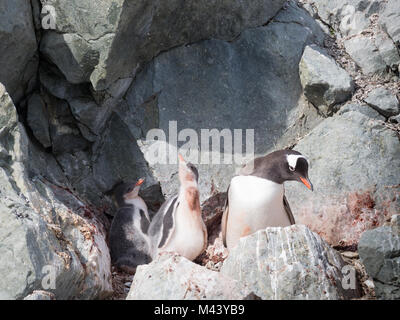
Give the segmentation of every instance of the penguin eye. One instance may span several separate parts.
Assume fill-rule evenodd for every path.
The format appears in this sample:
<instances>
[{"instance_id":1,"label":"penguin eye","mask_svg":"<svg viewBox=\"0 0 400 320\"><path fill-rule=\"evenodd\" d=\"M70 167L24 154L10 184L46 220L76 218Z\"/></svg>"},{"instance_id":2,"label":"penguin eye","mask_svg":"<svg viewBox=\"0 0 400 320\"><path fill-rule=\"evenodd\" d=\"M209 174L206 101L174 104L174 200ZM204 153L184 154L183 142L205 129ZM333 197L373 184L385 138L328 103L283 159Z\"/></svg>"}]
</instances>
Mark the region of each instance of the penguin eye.
<instances>
[{"instance_id":1,"label":"penguin eye","mask_svg":"<svg viewBox=\"0 0 400 320\"><path fill-rule=\"evenodd\" d=\"M295 171L295 168L289 165L289 170L291 171Z\"/></svg>"}]
</instances>

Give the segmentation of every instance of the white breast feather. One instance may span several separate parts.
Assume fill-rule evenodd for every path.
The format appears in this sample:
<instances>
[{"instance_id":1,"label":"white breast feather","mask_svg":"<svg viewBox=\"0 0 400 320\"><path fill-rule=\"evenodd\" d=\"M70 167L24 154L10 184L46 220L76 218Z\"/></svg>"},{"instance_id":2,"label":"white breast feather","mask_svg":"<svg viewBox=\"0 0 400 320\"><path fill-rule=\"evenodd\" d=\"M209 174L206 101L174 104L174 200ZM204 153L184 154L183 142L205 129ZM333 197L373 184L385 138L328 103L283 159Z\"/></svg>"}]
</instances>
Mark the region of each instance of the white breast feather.
<instances>
[{"instance_id":1,"label":"white breast feather","mask_svg":"<svg viewBox=\"0 0 400 320\"><path fill-rule=\"evenodd\" d=\"M229 201L232 205L236 204L240 207L246 207L247 209L264 207L266 205L273 206L277 205L282 206L283 196L283 185L261 178L253 176L237 176L232 179L230 189L230 197Z\"/></svg>"},{"instance_id":2,"label":"white breast feather","mask_svg":"<svg viewBox=\"0 0 400 320\"><path fill-rule=\"evenodd\" d=\"M232 179L229 191L229 214L227 224L227 239L228 249L236 245L242 235L244 230L247 229L247 235L268 227L282 227L291 225L289 219L283 205L283 199L284 191L283 184L279 184L265 179L253 176L237 176Z\"/></svg>"},{"instance_id":3,"label":"white breast feather","mask_svg":"<svg viewBox=\"0 0 400 320\"><path fill-rule=\"evenodd\" d=\"M145 203L142 198L139 197L135 198L126 200L127 203L132 205L137 208L143 210L145 215L149 222L150 222L150 217L149 217L147 205Z\"/></svg>"}]
</instances>

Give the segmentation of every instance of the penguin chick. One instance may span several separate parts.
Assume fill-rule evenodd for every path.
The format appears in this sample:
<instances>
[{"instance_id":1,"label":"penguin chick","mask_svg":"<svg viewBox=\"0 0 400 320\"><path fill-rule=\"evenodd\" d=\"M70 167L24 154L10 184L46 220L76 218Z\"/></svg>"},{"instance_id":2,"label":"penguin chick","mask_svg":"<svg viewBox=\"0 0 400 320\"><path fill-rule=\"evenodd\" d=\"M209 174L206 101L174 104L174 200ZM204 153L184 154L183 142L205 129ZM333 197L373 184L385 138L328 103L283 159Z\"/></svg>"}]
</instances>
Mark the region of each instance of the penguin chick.
<instances>
[{"instance_id":1,"label":"penguin chick","mask_svg":"<svg viewBox=\"0 0 400 320\"><path fill-rule=\"evenodd\" d=\"M179 171L180 189L177 195L167 200L161 207L153 219L149 229L149 235L152 240L152 256L155 257L160 253L170 251L175 252L192 261L204 251L207 245L207 230L201 215L198 182L198 172L195 166L190 163L186 163L182 156L179 154Z\"/></svg>"},{"instance_id":2,"label":"penguin chick","mask_svg":"<svg viewBox=\"0 0 400 320\"><path fill-rule=\"evenodd\" d=\"M109 241L110 245L110 250L112 262L120 269L130 273L134 273L138 265L149 263L151 260L149 239L147 233L150 223L147 207L142 198L138 195L140 188L145 179L139 179L135 185L127 189L122 196L118 195L119 199L123 199L123 206L119 208L113 220L111 225Z\"/></svg>"}]
</instances>

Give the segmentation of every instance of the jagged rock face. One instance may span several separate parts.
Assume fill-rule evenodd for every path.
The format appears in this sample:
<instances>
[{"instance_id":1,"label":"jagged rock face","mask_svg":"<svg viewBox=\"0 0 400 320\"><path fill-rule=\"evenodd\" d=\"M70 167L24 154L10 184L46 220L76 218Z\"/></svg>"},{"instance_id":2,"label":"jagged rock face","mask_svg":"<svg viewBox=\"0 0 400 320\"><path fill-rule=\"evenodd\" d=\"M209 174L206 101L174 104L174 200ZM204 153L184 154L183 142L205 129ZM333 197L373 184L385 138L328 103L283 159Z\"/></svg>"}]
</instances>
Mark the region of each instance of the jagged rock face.
<instances>
[{"instance_id":1,"label":"jagged rock face","mask_svg":"<svg viewBox=\"0 0 400 320\"><path fill-rule=\"evenodd\" d=\"M383 223L385 219L400 210L400 200L398 191L400 159L400 141L396 132L386 127L383 122L384 118L367 105L346 105L335 115L325 120L313 130L296 145L296 150L307 156L310 164L309 176L314 186L314 193L297 183L286 183L286 194L297 222L306 224L332 245L351 245L357 243L362 232Z\"/></svg>"},{"instance_id":2,"label":"jagged rock face","mask_svg":"<svg viewBox=\"0 0 400 320\"><path fill-rule=\"evenodd\" d=\"M28 92L32 89L35 82L38 59L36 55L37 47L35 32L32 17L32 9L29 1L21 0L5 0L0 2L0 82L3 83L7 90L15 101L17 102Z\"/></svg>"},{"instance_id":3,"label":"jagged rock face","mask_svg":"<svg viewBox=\"0 0 400 320\"><path fill-rule=\"evenodd\" d=\"M157 299L166 300L250 300L259 299L244 284L214 271L209 270L194 263L176 254L170 253L164 253L151 263L147 265L143 265L138 267L128 295L127 300L150 300Z\"/></svg>"},{"instance_id":4,"label":"jagged rock face","mask_svg":"<svg viewBox=\"0 0 400 320\"><path fill-rule=\"evenodd\" d=\"M344 36L351 36L359 33L368 27L370 23L369 21L369 17L374 14L380 12L384 5L383 1L369 0L318 0L316 1L312 0L310 1L304 1L312 4L316 10L316 13L319 18L327 24L328 24L340 32Z\"/></svg>"},{"instance_id":5,"label":"jagged rock face","mask_svg":"<svg viewBox=\"0 0 400 320\"><path fill-rule=\"evenodd\" d=\"M320 1L306 0L302 0L307 4L306 7L314 16L319 18L337 32L337 36L343 36L345 49L356 63L366 75L377 75L384 77L392 73L398 73L400 62L399 52L397 48L399 41L399 37L400 31L398 22L399 16L399 3L395 0L384 1L366 0L324 0Z\"/></svg>"},{"instance_id":6,"label":"jagged rock face","mask_svg":"<svg viewBox=\"0 0 400 320\"><path fill-rule=\"evenodd\" d=\"M380 17L379 22L389 35L394 42L398 45L400 44L400 28L399 24L400 14L400 3L395 0L388 0L387 4Z\"/></svg>"},{"instance_id":7,"label":"jagged rock face","mask_svg":"<svg viewBox=\"0 0 400 320\"><path fill-rule=\"evenodd\" d=\"M120 109L121 118L127 123L133 135L142 140L141 149L155 177L161 184L164 193L168 196L176 192L178 186L175 177L178 166L153 163L148 152L153 144L146 144L145 138L149 128L158 127L168 134L171 122L177 121L178 147L182 146L186 140L184 128L190 128L198 137L198 142L191 141L194 145L188 159L196 164L203 162L204 156L208 156L209 164L201 164L199 168L201 200L205 200L212 194L212 190L224 192L236 168L245 162L225 164L222 155L226 147L222 145L227 142L232 148L232 141L219 138L222 146L214 151L221 156L221 165L213 164L209 155L210 149L204 148L198 155L196 145L201 145L202 129L206 128L222 130L228 125L230 129L242 129L243 140L234 146L245 152L245 129L253 127L255 136L255 155L263 154L280 142L280 138L288 128L293 126L302 115L300 104L302 90L298 73L298 65L305 46L312 43L322 44L323 34L320 28L305 11L290 3L286 9L281 11L268 26L245 30L235 41L209 40L171 50L156 57L137 77L127 93L126 98L128 106ZM175 145L174 137L170 134L167 147ZM137 120L147 116L148 123L144 123ZM291 143L298 132L293 133ZM314 109L313 118L318 118ZM132 115L132 109L137 116Z\"/></svg>"},{"instance_id":8,"label":"jagged rock face","mask_svg":"<svg viewBox=\"0 0 400 320\"><path fill-rule=\"evenodd\" d=\"M91 12L91 4L83 3L89 13L84 22L74 25L69 22L80 20L81 11L77 12L73 4L59 1L49 1L57 10L57 31L44 31L41 47L44 57L57 66L42 64L38 74L45 91L43 99L54 112L50 112L50 135L54 137L52 149L67 176L75 188L98 207L113 206L112 201L103 195L121 180L132 181L146 176L146 187L156 186L160 180L163 193L168 196L176 192L178 180L174 178L178 166L153 166L144 155L148 147L142 139L151 128L160 128L168 132L168 120L178 120L178 130L188 127L224 129L226 121L231 121L230 129L257 128L256 152L263 153L276 143L289 144L294 140L289 137L309 130L320 118L315 110L301 99L301 88L298 77L292 77L291 73L297 66L304 46L309 43L323 43L323 33L311 17L292 3L275 18L277 22L265 27L243 32L238 39L234 40L246 27L263 25L282 7L283 1L267 1L263 0L244 7L237 3L230 3L207 4L200 2L186 3L174 12L174 19L180 22L175 26L165 12L172 12L178 2L140 2L133 5L125 1L103 1ZM234 165L204 166L200 168L201 184L201 201L209 197L211 190L224 191L235 169ZM211 37L221 39L205 41L188 47L182 46L159 55L137 75L135 83L131 84L136 65L150 60L161 51L177 45ZM148 32L152 39L136 35L136 31L141 34L149 14L152 18ZM97 92L88 86L88 80L96 90L100 89L94 83L107 82L105 91ZM112 38L112 45L98 44L108 37ZM147 12L138 22L136 17L151 7L155 10ZM151 73L154 65L160 66L153 80ZM97 62L91 52L101 50ZM280 136L289 128L290 134L279 141ZM96 28L89 22L94 19L101 22ZM197 78L196 70L204 70L201 79ZM201 82L203 87L200 93L196 90ZM106 78L93 80L96 74ZM203 12L208 7L206 23ZM187 65L183 76L180 67ZM281 37L287 37L288 41L281 43ZM274 65L284 66L278 72ZM283 113L289 113L287 118L279 117ZM135 49L140 37L140 50ZM152 80L160 82L154 88ZM129 87L126 99L121 99ZM83 174L76 176L79 167ZM266 133L268 143L263 146ZM190 6L191 14L185 15ZM226 81L219 81L215 74ZM136 46L133 50L125 46ZM170 84L171 77L177 79ZM306 114L302 121L296 121ZM226 55L234 57L226 60ZM240 138L245 139L245 131ZM210 91L216 91L208 97Z\"/></svg>"},{"instance_id":9,"label":"jagged rock face","mask_svg":"<svg viewBox=\"0 0 400 320\"><path fill-rule=\"evenodd\" d=\"M234 39L243 29L260 25L267 22L282 6L285 0L259 0L244 4L239 1L220 1L216 2L175 0L166 2L154 0L149 1L109 0L95 1L79 1L41 0L43 4L55 6L57 19L56 32L47 32L43 37L41 49L60 69L69 81L73 83L91 82L95 90L102 90L107 88L119 78L129 77L138 65L149 61L161 51L180 45L193 42L212 37L228 40Z\"/></svg>"},{"instance_id":10,"label":"jagged rock face","mask_svg":"<svg viewBox=\"0 0 400 320\"><path fill-rule=\"evenodd\" d=\"M78 298L85 299L107 296L111 291L110 258L106 242L104 225L99 219L102 215L91 212L89 207L68 189L68 184L54 157L40 151L30 142L23 126L18 121L15 107L4 87L0 84L0 123L1 127L0 148L0 177L1 183L0 212L0 254L2 258L0 264L0 299L21 299L38 289L48 290L58 299Z\"/></svg>"},{"instance_id":11,"label":"jagged rock face","mask_svg":"<svg viewBox=\"0 0 400 320\"><path fill-rule=\"evenodd\" d=\"M270 300L285 299L309 299L313 300L330 299L350 299L358 296L357 285L354 278L354 287L349 289L344 283L345 264L339 253L334 250L321 238L303 225L295 225L287 228L268 228L246 237L240 239L238 246L233 249L225 261L221 270L222 274L244 282L257 295L264 299Z\"/></svg>"},{"instance_id":12,"label":"jagged rock face","mask_svg":"<svg viewBox=\"0 0 400 320\"><path fill-rule=\"evenodd\" d=\"M292 71L298 69L298 63L305 45L311 43L322 44L324 36L318 24L304 11L292 3L280 13L270 25L245 31L234 41L214 40L203 41L191 46L182 46L161 54L145 67L132 85L132 78L122 78L110 85L106 91L96 92L88 83L76 84L62 71L62 65L44 52L44 56L58 67L42 61L39 72L42 88L41 99L45 102L52 144L51 148L67 177L77 191L96 206L112 208L114 203L105 195L119 181L134 181L141 177L146 177L146 187L155 187L160 181L164 195L169 196L177 191L178 182L175 178L177 165L163 166L152 165L144 154L149 149L143 138L150 129L159 128L168 131L169 120L178 120L178 130L185 128L216 128L220 130L226 127L226 121L230 122L229 129L256 128L256 153L264 153L276 144L282 146L292 144L297 136L306 133L322 119L315 109L304 101L298 76L292 77ZM230 179L235 170L235 162L231 165L204 165L200 167L201 201L207 199L213 191L225 191ZM66 34L78 34L87 29L86 36L103 33L85 26L67 26L63 21L70 15L58 13L59 29ZM41 131L35 134L44 146L48 147ZM235 145L238 152L246 150L239 140ZM69 5L61 3L56 3L56 10ZM65 66L73 73L74 64L69 63ZM28 114L34 113L34 106L28 105ZM44 38L51 34L55 31L44 31ZM31 129L35 131L36 122L32 121ZM120 57L114 61L122 65ZM281 42L282 37L286 37L289 41ZM245 141L245 130L240 137ZM195 70L203 70L198 76ZM184 75L181 66L186 66ZM43 39L42 48L47 43ZM221 146L226 142L221 138ZM201 83L202 91L197 90ZM226 60L226 55L233 57ZM157 74L152 74L154 67ZM280 64L280 70L275 69ZM217 151L218 156L222 149Z\"/></svg>"},{"instance_id":13,"label":"jagged rock face","mask_svg":"<svg viewBox=\"0 0 400 320\"><path fill-rule=\"evenodd\" d=\"M400 282L399 278L400 270L400 215L393 215L390 225L381 227L364 232L361 237L358 247L358 251L362 262L365 266L367 272L374 280L376 296L381 299L400 299Z\"/></svg>"},{"instance_id":14,"label":"jagged rock face","mask_svg":"<svg viewBox=\"0 0 400 320\"><path fill-rule=\"evenodd\" d=\"M310 159L310 176L316 190L313 194L299 184L287 184L287 196L298 221L306 223L333 245L356 244L362 231L381 224L390 214L399 210L399 141L394 131L399 120L393 107L380 98L367 102L381 113L365 105L347 105L331 118L323 120L327 114L308 94L304 95L299 76L299 65L305 46L315 44L322 48L326 32L341 37L349 54L364 73L397 81L399 63L398 1L346 0L316 1L301 0L312 17L293 1L275 0L236 1L132 0L67 1L57 0L3 0L0 5L0 78L16 104L19 115L4 88L0 88L0 255L0 298L41 298L34 291L42 289L45 265L55 266L57 288L49 291L58 299L104 297L111 291L109 254L105 239L108 223L102 213L114 214L110 192L119 181L131 182L145 176L145 197L155 212L163 200L161 192L168 196L178 191L177 166L154 166L145 155L150 146L143 140L150 129L159 128L168 132L170 120L178 120L177 130L190 127L198 134L204 129L255 129L255 155L294 145ZM226 189L236 165L211 165L199 166L201 201ZM352 88L346 78L345 98L332 88L321 98L335 113ZM52 5L56 12L55 30L41 30L42 5ZM226 293L213 288L208 296L224 297ZM210 255L221 245L220 241L206 253ZM247 291L238 284L241 299ZM390 116L391 125L379 122ZM339 72L327 57L327 65ZM319 83L324 83L326 74L322 74ZM214 273L211 278L224 282ZM218 214L209 221L217 221Z\"/></svg>"}]
</instances>

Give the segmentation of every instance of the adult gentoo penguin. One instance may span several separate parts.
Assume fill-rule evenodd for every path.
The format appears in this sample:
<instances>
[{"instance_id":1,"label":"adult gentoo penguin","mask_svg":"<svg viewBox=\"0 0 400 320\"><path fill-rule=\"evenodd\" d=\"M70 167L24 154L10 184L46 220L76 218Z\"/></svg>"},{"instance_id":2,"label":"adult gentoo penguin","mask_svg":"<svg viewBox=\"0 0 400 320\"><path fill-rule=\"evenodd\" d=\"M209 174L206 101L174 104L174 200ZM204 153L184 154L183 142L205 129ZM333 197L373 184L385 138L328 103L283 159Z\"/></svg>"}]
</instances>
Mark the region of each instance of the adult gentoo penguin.
<instances>
[{"instance_id":1,"label":"adult gentoo penguin","mask_svg":"<svg viewBox=\"0 0 400 320\"><path fill-rule=\"evenodd\" d=\"M207 244L207 230L201 215L198 182L198 172L195 166L190 163L186 163L181 155L179 155L179 171L180 189L177 195L167 200L161 207L153 219L149 229L149 236L151 237L152 245L153 258L161 252L171 251L179 254L192 261L203 252Z\"/></svg>"},{"instance_id":2,"label":"adult gentoo penguin","mask_svg":"<svg viewBox=\"0 0 400 320\"><path fill-rule=\"evenodd\" d=\"M118 192L123 194L116 194L120 207L113 219L109 237L110 251L112 262L120 269L130 273L134 273L138 265L145 264L151 262L150 243L147 233L150 224L150 220L147 207L142 198L138 195L140 188L145 179L139 179L136 184L132 185L126 189L119 190Z\"/></svg>"},{"instance_id":3,"label":"adult gentoo penguin","mask_svg":"<svg viewBox=\"0 0 400 320\"><path fill-rule=\"evenodd\" d=\"M240 238L246 236L266 227L285 227L296 223L284 193L283 182L295 180L303 183L306 187L312 191L313 187L308 177L308 162L306 158L298 152L293 150L279 150L262 157L257 158L242 168L239 174L232 179L227 193L227 199L224 212L222 219L222 233L224 245L229 249L236 246Z\"/></svg>"}]
</instances>

